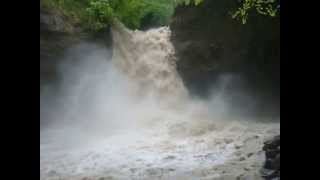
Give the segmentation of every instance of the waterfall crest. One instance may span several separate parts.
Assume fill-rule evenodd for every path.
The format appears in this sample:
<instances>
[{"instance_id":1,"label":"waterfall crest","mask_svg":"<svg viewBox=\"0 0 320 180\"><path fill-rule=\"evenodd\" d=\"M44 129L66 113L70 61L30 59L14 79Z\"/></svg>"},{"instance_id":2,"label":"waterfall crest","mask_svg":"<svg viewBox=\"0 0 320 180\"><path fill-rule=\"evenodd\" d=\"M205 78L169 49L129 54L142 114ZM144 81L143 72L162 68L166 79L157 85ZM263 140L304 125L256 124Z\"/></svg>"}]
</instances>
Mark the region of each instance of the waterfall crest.
<instances>
[{"instance_id":1,"label":"waterfall crest","mask_svg":"<svg viewBox=\"0 0 320 180\"><path fill-rule=\"evenodd\" d=\"M188 93L182 81L176 70L176 61L174 48L170 41L171 32L169 27L163 27L146 31L131 31L118 21L116 21L112 28L113 46L113 56L112 61L123 73L127 75L132 86L132 90L136 95L151 96L167 103L180 101L188 97Z\"/></svg>"}]
</instances>

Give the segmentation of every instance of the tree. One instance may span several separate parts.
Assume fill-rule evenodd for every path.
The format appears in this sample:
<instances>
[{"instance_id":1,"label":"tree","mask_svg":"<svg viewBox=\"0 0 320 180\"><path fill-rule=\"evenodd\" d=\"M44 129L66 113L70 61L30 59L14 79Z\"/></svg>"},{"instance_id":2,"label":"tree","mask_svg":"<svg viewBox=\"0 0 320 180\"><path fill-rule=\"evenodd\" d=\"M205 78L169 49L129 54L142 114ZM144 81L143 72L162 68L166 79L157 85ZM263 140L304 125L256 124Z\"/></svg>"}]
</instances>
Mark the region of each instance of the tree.
<instances>
[{"instance_id":1,"label":"tree","mask_svg":"<svg viewBox=\"0 0 320 180\"><path fill-rule=\"evenodd\" d=\"M40 6L44 7L57 10L63 13L67 17L75 24L80 25L84 29L92 31L99 31L107 28L111 24L113 19L116 18L118 19L128 27L132 29L140 28L142 20L147 16L151 17L151 21L155 24L160 25L167 25L174 12L175 7L179 5L196 5L200 4L204 0L40 0Z\"/></svg>"},{"instance_id":2,"label":"tree","mask_svg":"<svg viewBox=\"0 0 320 180\"><path fill-rule=\"evenodd\" d=\"M241 8L240 6L237 11L232 15L232 18L241 20L242 24L246 24L248 17L250 11L255 10L256 10L256 12L262 15L273 17L274 17L278 14L280 6L280 0L242 0Z\"/></svg>"}]
</instances>

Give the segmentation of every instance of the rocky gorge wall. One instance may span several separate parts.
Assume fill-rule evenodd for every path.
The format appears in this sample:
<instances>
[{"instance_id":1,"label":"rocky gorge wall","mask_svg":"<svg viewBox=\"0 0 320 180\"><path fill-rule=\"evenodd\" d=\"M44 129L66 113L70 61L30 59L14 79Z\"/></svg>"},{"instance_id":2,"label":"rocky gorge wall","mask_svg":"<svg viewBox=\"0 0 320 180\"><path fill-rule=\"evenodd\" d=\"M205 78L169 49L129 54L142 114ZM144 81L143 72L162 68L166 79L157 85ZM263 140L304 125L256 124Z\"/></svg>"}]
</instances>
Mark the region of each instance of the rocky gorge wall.
<instances>
[{"instance_id":1,"label":"rocky gorge wall","mask_svg":"<svg viewBox=\"0 0 320 180\"><path fill-rule=\"evenodd\" d=\"M237 78L241 79L241 83L231 83L230 92L226 92L230 96L230 100L235 107L241 107L246 100L239 99L241 93L245 92L259 102L254 105L254 111L258 114L279 114L280 104L280 17L272 18L254 14L250 16L247 24L243 25L239 22L231 18L230 12L239 6L235 0L214 1L206 0L198 6L185 6L177 8L171 22L170 27L172 33L171 40L174 46L178 60L177 63L177 69L189 91L194 94L206 98L210 93L211 87L219 81L220 75L228 73ZM95 34L84 32L75 24L58 11L51 9L45 9L40 7L40 83L43 84L56 80L56 66L62 58L62 52L70 47L84 41L93 41L107 46L111 46L111 35L109 31L102 33Z\"/></svg>"},{"instance_id":2,"label":"rocky gorge wall","mask_svg":"<svg viewBox=\"0 0 320 180\"><path fill-rule=\"evenodd\" d=\"M171 39L175 47L178 59L177 66L179 72L189 90L194 93L201 96L206 97L210 92L212 85L217 82L221 74L231 74L241 80L241 86L237 86L235 82L228 95L235 94L231 99L231 103L236 107L244 106L243 101L237 99L236 94L241 91L245 92L254 98L257 102L254 109L256 115L271 114L275 116L279 115L280 105L280 17L272 18L252 13L249 17L247 24L243 25L231 17L231 11L235 9L240 5L235 0L215 1L206 0L197 7L188 6L178 7L170 25L172 33Z\"/></svg>"},{"instance_id":3,"label":"rocky gorge wall","mask_svg":"<svg viewBox=\"0 0 320 180\"><path fill-rule=\"evenodd\" d=\"M57 79L57 66L61 60L63 60L62 56L67 49L84 42L88 43L92 42L104 45L109 47L111 43L111 36L109 31L102 32L98 33L86 32L80 27L58 10L51 8L44 8L40 6L40 85L45 84L51 82L55 82Z\"/></svg>"}]
</instances>

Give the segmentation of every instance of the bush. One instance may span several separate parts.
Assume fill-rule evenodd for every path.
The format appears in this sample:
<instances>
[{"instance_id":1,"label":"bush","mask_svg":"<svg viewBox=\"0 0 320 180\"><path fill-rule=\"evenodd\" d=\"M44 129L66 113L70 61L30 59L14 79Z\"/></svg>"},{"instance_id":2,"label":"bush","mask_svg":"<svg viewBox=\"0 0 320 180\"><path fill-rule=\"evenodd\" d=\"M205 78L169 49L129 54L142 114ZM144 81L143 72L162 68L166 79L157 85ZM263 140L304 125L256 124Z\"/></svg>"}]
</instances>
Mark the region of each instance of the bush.
<instances>
[{"instance_id":1,"label":"bush","mask_svg":"<svg viewBox=\"0 0 320 180\"><path fill-rule=\"evenodd\" d=\"M203 0L41 0L40 6L47 8L51 8L57 9L71 19L74 23L79 25L88 30L98 31L102 30L106 28L111 24L113 19L116 18L123 22L126 26L132 29L140 28L142 20L147 16L152 17L151 20L156 24L163 25L168 24L169 21L174 12L175 7L180 4L189 5L197 5Z\"/></svg>"},{"instance_id":2,"label":"bush","mask_svg":"<svg viewBox=\"0 0 320 180\"><path fill-rule=\"evenodd\" d=\"M242 23L242 24L246 24L248 17L249 12L253 10L256 10L256 12L262 15L273 17L274 17L277 15L280 5L279 6L280 2L277 0L242 0L242 5L238 9L233 15L232 17L235 19L240 19Z\"/></svg>"}]
</instances>

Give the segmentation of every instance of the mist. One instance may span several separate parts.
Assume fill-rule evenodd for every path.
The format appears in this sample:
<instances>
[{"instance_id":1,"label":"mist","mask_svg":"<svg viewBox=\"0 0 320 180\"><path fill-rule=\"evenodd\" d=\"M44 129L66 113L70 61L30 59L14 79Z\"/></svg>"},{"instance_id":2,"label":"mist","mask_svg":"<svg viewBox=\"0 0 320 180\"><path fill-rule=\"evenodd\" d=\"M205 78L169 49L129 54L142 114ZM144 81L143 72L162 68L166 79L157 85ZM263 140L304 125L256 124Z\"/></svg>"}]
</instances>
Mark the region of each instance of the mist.
<instances>
[{"instance_id":1,"label":"mist","mask_svg":"<svg viewBox=\"0 0 320 180\"><path fill-rule=\"evenodd\" d=\"M207 167L213 161L218 164L222 162L235 151L236 145L245 139L251 138L252 134L259 130L260 135L277 132L277 125L274 125L256 129L255 124L249 126L241 121L246 117L241 115L254 109L256 101L239 88L235 92L239 92L235 96L231 96L228 86L238 84L241 88L241 77L236 74L221 74L218 81L212 85L210 96L205 99L189 93L176 71L174 54L174 50L169 40L170 32L167 28L152 29L146 32L130 31L121 27L113 30L113 49L91 43L83 43L67 50L61 62L57 67L58 81L54 83L40 87L41 123L41 140L40 144L42 172L43 177L48 177L53 168L56 173L53 177L72 177L82 173L87 174L100 172L110 168L114 170L109 174L126 179L130 176L135 176L148 179L152 178L152 174L144 176L137 174L130 174L130 168L136 167L140 172L148 171L148 164L166 169L165 167L176 167L176 174L169 176L174 179L186 177L188 168ZM215 154L213 159L207 159L199 162L195 159L209 152ZM245 107L236 111L230 99L237 98L237 102L243 103ZM161 162L171 154L178 158L168 163ZM63 162L68 164L66 168L59 160L60 155L65 153ZM83 155L89 153L102 158L93 158ZM260 148L259 144L249 145L255 150ZM75 158L67 154L78 154ZM235 144L229 142L230 137ZM137 162L137 158L144 163ZM120 152L126 155L122 157ZM87 160L79 162L83 158ZM121 166L127 164L125 168Z\"/></svg>"},{"instance_id":2,"label":"mist","mask_svg":"<svg viewBox=\"0 0 320 180\"><path fill-rule=\"evenodd\" d=\"M191 119L188 117L184 117L177 112L176 114L172 110L161 107L160 100L149 96L143 96L135 97L132 93L129 78L115 66L111 60L112 56L112 50L95 44L83 43L66 51L64 58L58 66L58 82L41 87L41 119L42 129L54 128L58 128L62 129L68 127L79 130L83 134L88 133L88 135L111 135L114 131L126 129L136 131L139 126L141 131L143 124L148 122L146 117L160 120L167 116L182 116L178 119ZM231 104L227 100L230 95L227 91L227 87L231 84L239 83L239 79L234 74L222 74L217 82L212 86L209 98L204 99L191 94L189 100L184 102L184 114L201 113L207 111L206 118L213 122L222 120L226 121L230 118L234 118L230 108ZM246 99L247 108L254 105L254 100L249 101L249 96L245 96L242 92L243 99ZM242 119L238 116L237 119Z\"/></svg>"}]
</instances>

